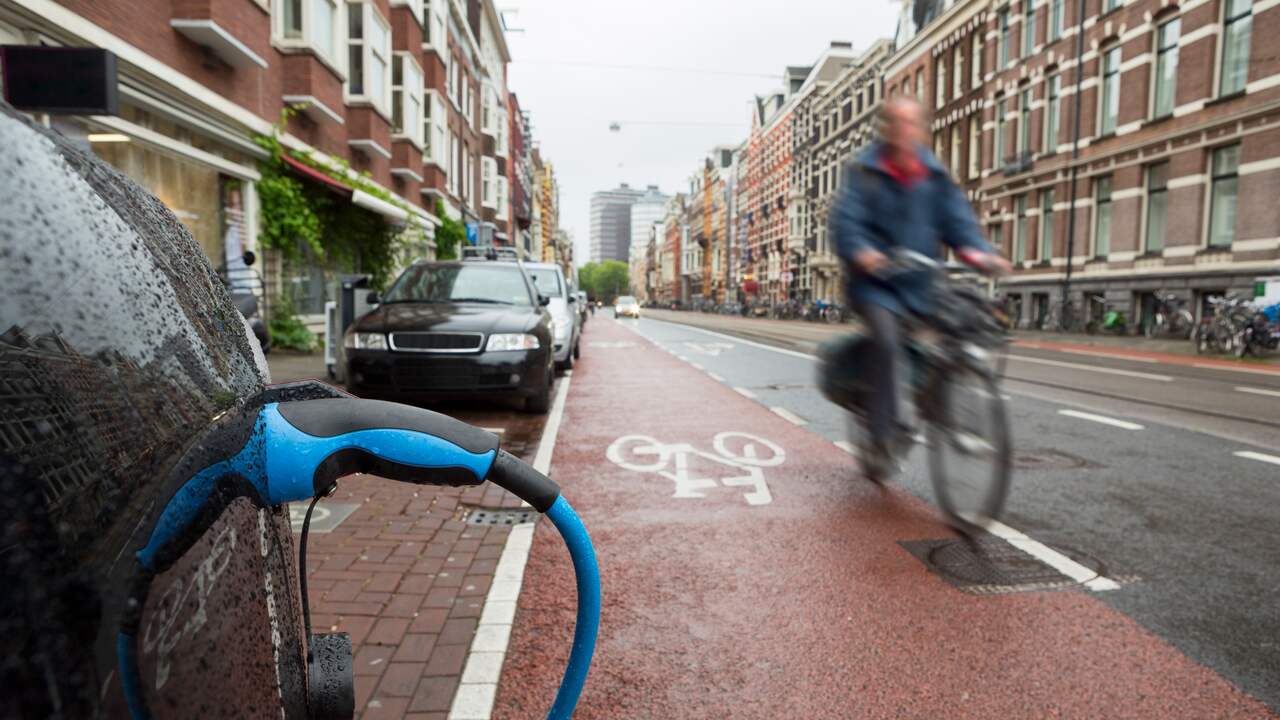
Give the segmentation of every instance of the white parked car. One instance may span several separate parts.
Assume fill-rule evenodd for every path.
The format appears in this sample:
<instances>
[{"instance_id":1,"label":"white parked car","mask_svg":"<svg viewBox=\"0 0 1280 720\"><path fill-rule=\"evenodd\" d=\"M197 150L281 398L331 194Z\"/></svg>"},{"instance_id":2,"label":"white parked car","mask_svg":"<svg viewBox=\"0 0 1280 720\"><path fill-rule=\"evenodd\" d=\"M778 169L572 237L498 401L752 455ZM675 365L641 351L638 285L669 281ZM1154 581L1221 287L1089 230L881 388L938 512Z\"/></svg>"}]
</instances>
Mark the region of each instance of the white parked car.
<instances>
[{"instance_id":1,"label":"white parked car","mask_svg":"<svg viewBox=\"0 0 1280 720\"><path fill-rule=\"evenodd\" d=\"M575 360L580 356L580 339L581 319L576 308L578 299L569 289L560 266L553 263L526 263L524 266L540 295L549 298L547 308L553 318L553 336L554 358L559 368L571 369Z\"/></svg>"},{"instance_id":2,"label":"white parked car","mask_svg":"<svg viewBox=\"0 0 1280 720\"><path fill-rule=\"evenodd\" d=\"M614 314L615 317L630 317L638 319L640 316L640 306L637 300L632 296L621 296L615 301Z\"/></svg>"}]
</instances>

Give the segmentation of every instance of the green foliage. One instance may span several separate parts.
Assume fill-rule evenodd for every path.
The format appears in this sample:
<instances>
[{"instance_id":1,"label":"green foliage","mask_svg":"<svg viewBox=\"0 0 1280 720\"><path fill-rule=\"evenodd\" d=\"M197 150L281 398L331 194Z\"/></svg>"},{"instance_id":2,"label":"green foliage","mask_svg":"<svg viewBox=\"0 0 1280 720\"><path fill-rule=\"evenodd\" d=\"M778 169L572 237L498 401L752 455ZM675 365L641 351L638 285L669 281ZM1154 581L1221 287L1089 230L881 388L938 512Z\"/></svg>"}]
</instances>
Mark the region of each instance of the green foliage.
<instances>
[{"instance_id":1,"label":"green foliage","mask_svg":"<svg viewBox=\"0 0 1280 720\"><path fill-rule=\"evenodd\" d=\"M316 344L316 336L294 315L278 315L269 322L269 331L273 347L283 348L308 353L314 349Z\"/></svg>"},{"instance_id":2,"label":"green foliage","mask_svg":"<svg viewBox=\"0 0 1280 720\"><path fill-rule=\"evenodd\" d=\"M285 174L276 167L262 163L262 177L256 186L261 206L259 239L263 245L280 251L288 261L297 259L301 243L308 245L317 256L323 256L324 248L322 244L323 226L320 212L321 208L301 182Z\"/></svg>"},{"instance_id":3,"label":"green foliage","mask_svg":"<svg viewBox=\"0 0 1280 720\"><path fill-rule=\"evenodd\" d=\"M442 200L436 199L435 214L441 221L435 232L436 252L437 258L441 260L451 260L458 258L458 249L465 239L466 233L465 228L462 223L447 216Z\"/></svg>"},{"instance_id":4,"label":"green foliage","mask_svg":"<svg viewBox=\"0 0 1280 720\"><path fill-rule=\"evenodd\" d=\"M629 290L630 272L628 264L615 260L609 260L602 263L590 262L578 269L578 284L581 289L587 291L589 298L610 301L620 295L627 294Z\"/></svg>"}]
</instances>

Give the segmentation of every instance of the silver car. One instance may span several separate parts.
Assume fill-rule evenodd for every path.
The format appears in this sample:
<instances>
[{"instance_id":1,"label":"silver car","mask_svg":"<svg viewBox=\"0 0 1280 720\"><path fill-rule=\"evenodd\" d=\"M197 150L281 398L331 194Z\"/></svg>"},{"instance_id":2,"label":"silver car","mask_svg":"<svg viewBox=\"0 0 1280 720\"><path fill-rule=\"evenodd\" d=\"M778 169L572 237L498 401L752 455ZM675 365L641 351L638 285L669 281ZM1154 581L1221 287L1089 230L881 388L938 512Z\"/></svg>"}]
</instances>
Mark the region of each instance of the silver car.
<instances>
[{"instance_id":1,"label":"silver car","mask_svg":"<svg viewBox=\"0 0 1280 720\"><path fill-rule=\"evenodd\" d=\"M577 311L578 298L569 291L567 282L559 265L552 263L526 263L524 267L533 281L538 293L550 299L547 308L553 318L553 337L554 357L558 366L563 369L571 369L574 362L580 355L580 328L581 320Z\"/></svg>"}]
</instances>

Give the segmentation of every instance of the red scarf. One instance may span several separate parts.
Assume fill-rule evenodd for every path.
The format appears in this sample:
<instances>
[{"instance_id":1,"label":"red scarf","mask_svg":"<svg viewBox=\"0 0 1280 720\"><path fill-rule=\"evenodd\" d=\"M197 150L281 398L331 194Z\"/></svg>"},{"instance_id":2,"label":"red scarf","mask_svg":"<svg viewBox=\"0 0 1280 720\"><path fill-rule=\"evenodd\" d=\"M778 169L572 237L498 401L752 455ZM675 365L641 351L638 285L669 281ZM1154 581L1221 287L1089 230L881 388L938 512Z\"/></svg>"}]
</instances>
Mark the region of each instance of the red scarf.
<instances>
[{"instance_id":1,"label":"red scarf","mask_svg":"<svg viewBox=\"0 0 1280 720\"><path fill-rule=\"evenodd\" d=\"M904 164L899 164L892 159L888 153L883 153L880 158L881 168L894 180L905 188L909 188L926 177L927 170L916 154L912 153Z\"/></svg>"}]
</instances>

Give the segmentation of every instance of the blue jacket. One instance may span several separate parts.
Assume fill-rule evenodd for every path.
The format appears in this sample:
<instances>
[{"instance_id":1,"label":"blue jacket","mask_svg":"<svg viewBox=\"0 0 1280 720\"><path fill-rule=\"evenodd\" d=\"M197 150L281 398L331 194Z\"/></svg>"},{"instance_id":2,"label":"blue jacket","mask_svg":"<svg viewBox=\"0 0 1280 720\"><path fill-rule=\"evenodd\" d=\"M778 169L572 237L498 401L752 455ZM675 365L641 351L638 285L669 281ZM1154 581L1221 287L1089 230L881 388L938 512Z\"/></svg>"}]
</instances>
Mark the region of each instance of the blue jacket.
<instances>
[{"instance_id":1,"label":"blue jacket","mask_svg":"<svg viewBox=\"0 0 1280 720\"><path fill-rule=\"evenodd\" d=\"M927 171L926 177L905 188L884 171L881 164L882 144L874 143L858 154L845 166L839 191L831 211L830 228L837 255L846 262L845 287L847 300L856 307L865 304L879 305L899 314L906 312L928 314L931 310L931 279L927 273L899 275L890 282L858 272L849 264L858 250L872 248L888 253L892 248L904 247L938 259L942 243L955 249L967 247L991 253L991 248L980 233L974 213L968 201L933 154L921 148L920 159Z\"/></svg>"}]
</instances>

